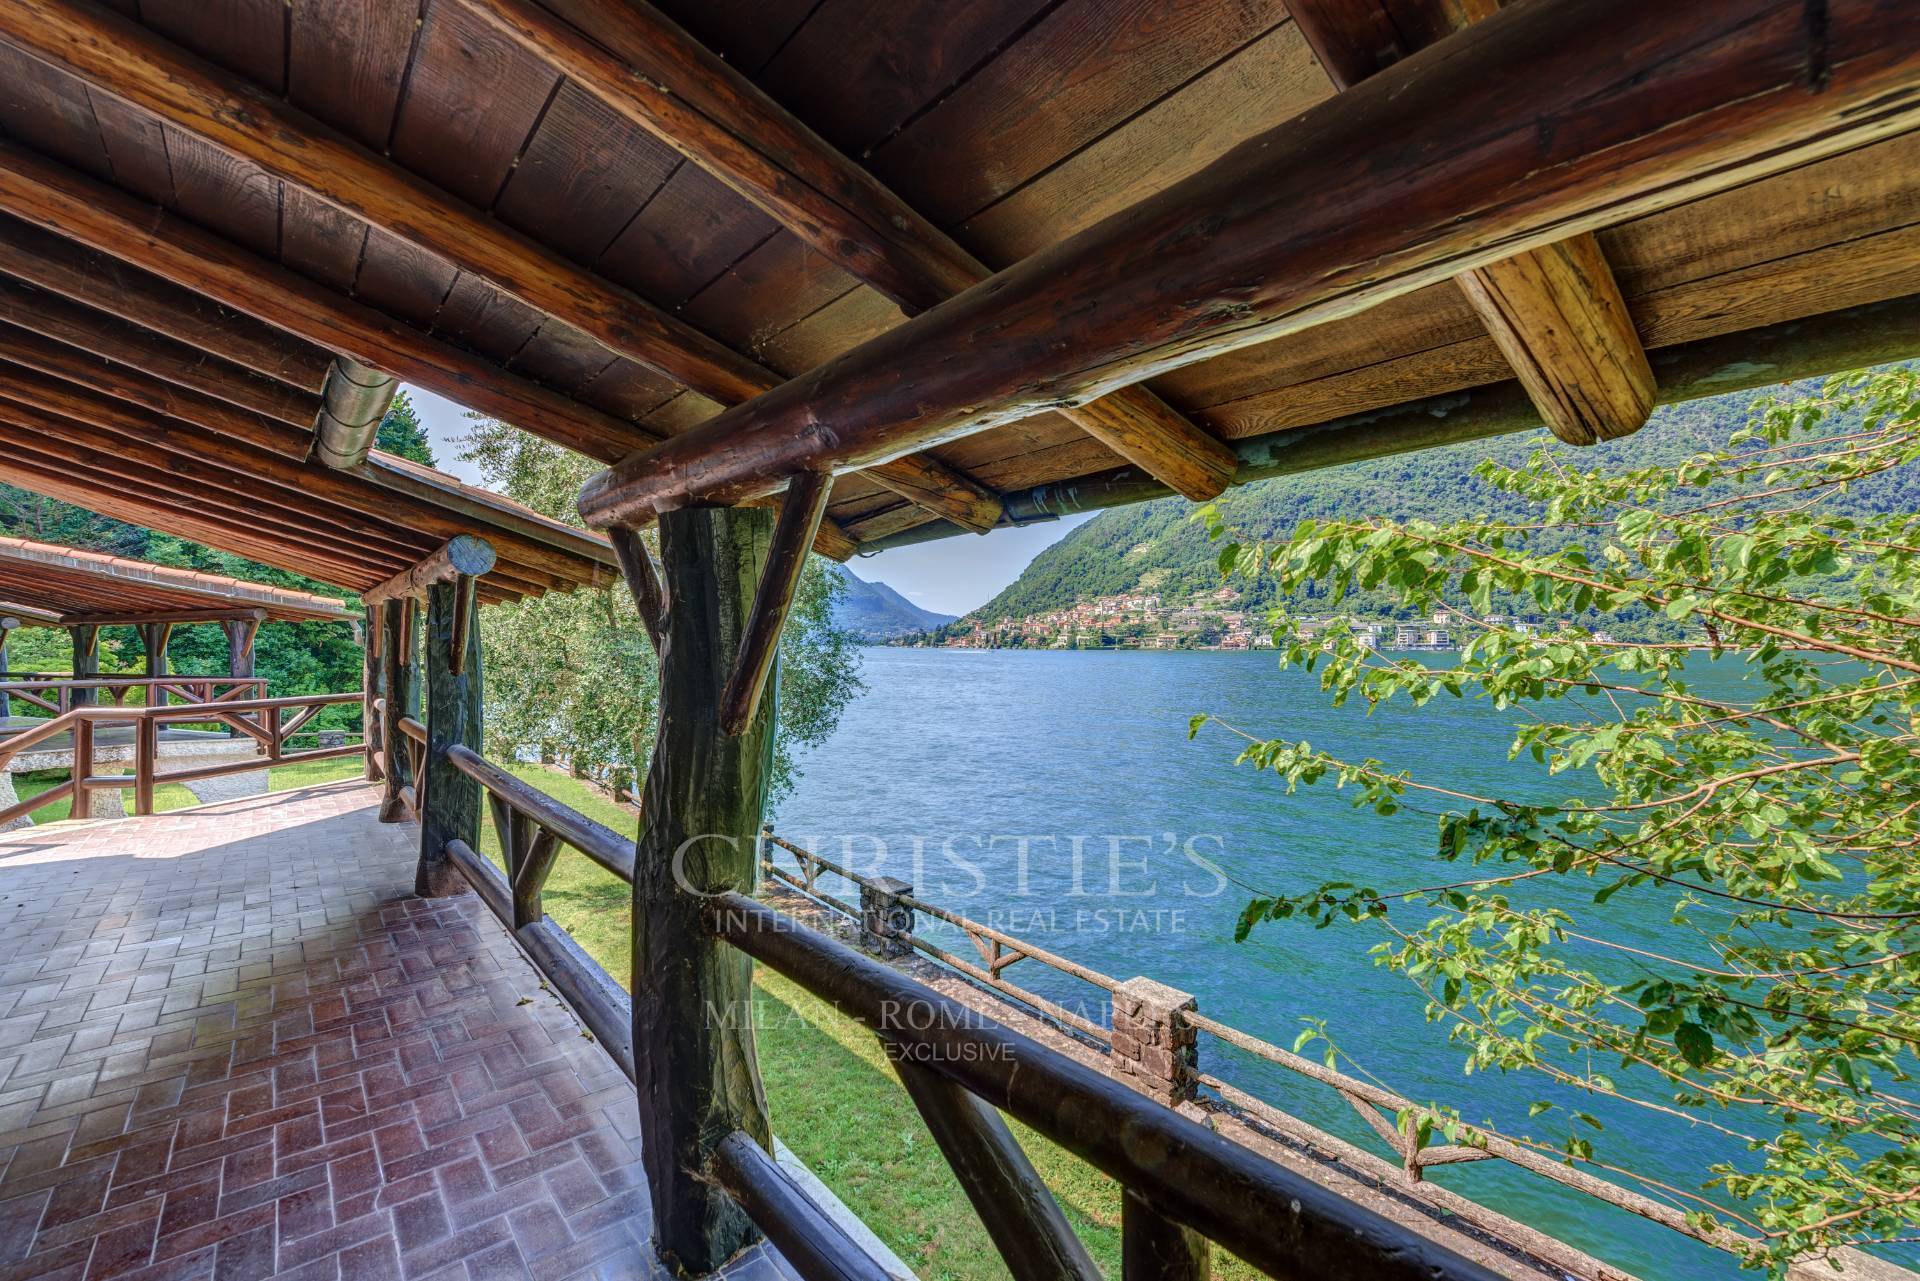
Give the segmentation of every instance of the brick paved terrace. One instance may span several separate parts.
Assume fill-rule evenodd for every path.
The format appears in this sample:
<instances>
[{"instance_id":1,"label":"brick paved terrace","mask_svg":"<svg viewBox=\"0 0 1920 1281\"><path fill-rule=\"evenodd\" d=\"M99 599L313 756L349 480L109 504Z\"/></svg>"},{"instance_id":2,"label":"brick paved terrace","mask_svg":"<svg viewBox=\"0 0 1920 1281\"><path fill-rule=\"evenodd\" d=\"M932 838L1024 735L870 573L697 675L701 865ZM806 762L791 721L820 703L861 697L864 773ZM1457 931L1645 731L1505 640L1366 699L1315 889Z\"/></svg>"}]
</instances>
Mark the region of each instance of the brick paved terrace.
<instances>
[{"instance_id":1,"label":"brick paved terrace","mask_svg":"<svg viewBox=\"0 0 1920 1281\"><path fill-rule=\"evenodd\" d=\"M633 1091L472 894L430 901L413 897L416 828L375 822L376 791L348 782L139 819L22 830L0 838L0 1281L49 1278L491 1281L495 1279L654 1276ZM729 1276L778 1279L786 1267L762 1245L727 1268Z\"/></svg>"}]
</instances>

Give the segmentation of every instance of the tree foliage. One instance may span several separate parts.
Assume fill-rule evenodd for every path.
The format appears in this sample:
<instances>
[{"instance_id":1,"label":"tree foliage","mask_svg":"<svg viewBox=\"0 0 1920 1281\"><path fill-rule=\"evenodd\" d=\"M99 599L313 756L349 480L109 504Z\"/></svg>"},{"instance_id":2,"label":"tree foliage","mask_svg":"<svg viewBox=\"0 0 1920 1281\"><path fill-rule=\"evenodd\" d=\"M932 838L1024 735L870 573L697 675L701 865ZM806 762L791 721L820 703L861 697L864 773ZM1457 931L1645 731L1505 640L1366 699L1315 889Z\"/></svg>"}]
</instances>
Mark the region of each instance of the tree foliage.
<instances>
[{"instance_id":1,"label":"tree foliage","mask_svg":"<svg viewBox=\"0 0 1920 1281\"><path fill-rule=\"evenodd\" d=\"M622 784L644 771L653 741L658 691L657 664L627 588L617 580L608 585L482 610L481 623L486 663L488 750L504 757L530 750L569 762L575 771ZM824 562L811 557L781 642L773 790L776 798L793 787L797 749L820 742L831 732L847 702L860 691L855 640L832 621L832 605L842 581ZM581 486L601 464L490 419L470 414L471 429L462 439L462 456L476 464L491 487L550 517L579 525L574 503Z\"/></svg>"},{"instance_id":2,"label":"tree foliage","mask_svg":"<svg viewBox=\"0 0 1920 1281\"><path fill-rule=\"evenodd\" d=\"M1331 598L1379 591L1411 610L1455 609L1472 635L1454 667L1384 659L1341 630L1307 639L1283 616L1275 636L1285 663L1316 671L1333 703L1483 699L1516 715L1511 784L1492 795L1466 795L1433 765L1338 757L1303 741L1247 735L1239 759L1298 787L1334 785L1370 811L1432 810L1435 862L1449 866L1423 885L1277 887L1246 904L1240 934L1283 920L1376 932L1375 958L1416 984L1465 1051L1467 1070L1519 1070L1738 1136L1750 1152L1702 1171L1697 1225L1743 1236L1753 1264L1781 1272L1790 1259L1845 1244L1887 1243L1920 1233L1920 1101L1912 1084L1920 1032L1920 766L1920 517L1907 510L1858 515L1846 495L1875 479L1909 486L1920 454L1920 375L1898 369L1838 377L1810 394L1763 398L1731 442L1668 467L1573 470L1555 450L1478 470L1519 516L1436 521L1349 518L1304 522L1281 544L1229 543L1219 513L1208 516L1223 568L1268 579L1284 595L1314 582ZM1603 643L1585 626L1533 637L1485 620L1503 595L1564 619L1638 608L1705 635L1703 646ZM1608 926L1635 899L1671 919L1671 945L1656 949L1620 943ZM1567 1140L1567 1157L1598 1160L1604 1134ZM1703 674L1740 674L1737 698Z\"/></svg>"},{"instance_id":3,"label":"tree foliage","mask_svg":"<svg viewBox=\"0 0 1920 1281\"><path fill-rule=\"evenodd\" d=\"M374 444L377 449L429 467L437 466L428 436L407 391L403 390L396 393L377 430Z\"/></svg>"}]
</instances>

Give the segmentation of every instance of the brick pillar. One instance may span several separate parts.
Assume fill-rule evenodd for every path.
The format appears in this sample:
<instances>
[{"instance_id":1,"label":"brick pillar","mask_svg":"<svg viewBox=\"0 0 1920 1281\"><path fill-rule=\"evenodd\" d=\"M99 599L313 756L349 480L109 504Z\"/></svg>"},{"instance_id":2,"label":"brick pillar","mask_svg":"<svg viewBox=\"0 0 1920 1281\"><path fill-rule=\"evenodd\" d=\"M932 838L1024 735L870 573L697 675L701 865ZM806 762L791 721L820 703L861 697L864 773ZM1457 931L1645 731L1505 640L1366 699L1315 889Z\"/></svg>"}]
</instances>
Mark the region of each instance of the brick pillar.
<instances>
[{"instance_id":1,"label":"brick pillar","mask_svg":"<svg viewBox=\"0 0 1920 1281\"><path fill-rule=\"evenodd\" d=\"M884 959L899 959L911 952L910 938L914 928L914 910L900 901L902 895L910 896L914 887L899 878L879 877L861 887L860 903L861 915L860 940L862 947Z\"/></svg>"},{"instance_id":2,"label":"brick pillar","mask_svg":"<svg viewBox=\"0 0 1920 1281\"><path fill-rule=\"evenodd\" d=\"M1196 1031L1178 1014L1197 1009L1194 996L1142 976L1122 982L1112 994L1112 1047L1109 1064L1115 1076L1136 1090L1172 1107L1193 1100L1195 1089L1194 1074L1197 1069Z\"/></svg>"}]
</instances>

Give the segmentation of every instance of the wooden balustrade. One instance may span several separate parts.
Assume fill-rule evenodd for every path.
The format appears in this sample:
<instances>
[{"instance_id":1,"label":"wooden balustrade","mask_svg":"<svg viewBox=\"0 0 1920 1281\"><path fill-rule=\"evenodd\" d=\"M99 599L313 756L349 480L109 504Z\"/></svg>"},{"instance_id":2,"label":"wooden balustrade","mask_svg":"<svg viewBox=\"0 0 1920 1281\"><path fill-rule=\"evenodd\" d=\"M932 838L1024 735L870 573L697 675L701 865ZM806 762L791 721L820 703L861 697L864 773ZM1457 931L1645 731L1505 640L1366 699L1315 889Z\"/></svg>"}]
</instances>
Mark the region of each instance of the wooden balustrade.
<instances>
[{"instance_id":1,"label":"wooden balustrade","mask_svg":"<svg viewBox=\"0 0 1920 1281\"><path fill-rule=\"evenodd\" d=\"M935 1139L1016 1277L1097 1277L1085 1251L999 1114L1010 1113L1116 1179L1128 1190L1123 1229L1126 1278L1204 1278L1210 1239L1274 1275L1483 1279L1491 1272L1213 1132L1088 1066L1035 1042L743 895L729 892L708 896L705 920L713 936L781 972L879 1032ZM539 895L563 845L574 848L630 885L635 873L635 844L552 799L464 746L448 748L447 762L485 790L502 849L505 872L463 840L448 841L445 853L631 1080L635 1078L631 999L542 909ZM708 1171L806 1278L872 1278L882 1272L772 1161L753 1137L737 1132L717 1145ZM987 941L1012 953L1083 968L992 930Z\"/></svg>"},{"instance_id":2,"label":"wooden balustrade","mask_svg":"<svg viewBox=\"0 0 1920 1281\"><path fill-rule=\"evenodd\" d=\"M128 697L139 690L144 705L165 705L171 696L182 704L197 705L265 696L266 681L259 678L169 676L136 676L79 678L65 677L19 679L0 682L0 693L56 716L76 706L75 694L85 690L111 698L113 707L126 706Z\"/></svg>"},{"instance_id":3,"label":"wooden balustrade","mask_svg":"<svg viewBox=\"0 0 1920 1281\"><path fill-rule=\"evenodd\" d=\"M412 781L396 784L395 794L405 809L407 817L418 822L425 803L427 771L427 727L416 718L402 715L394 720L395 740L404 754L407 767L404 777Z\"/></svg>"},{"instance_id":4,"label":"wooden balustrade","mask_svg":"<svg viewBox=\"0 0 1920 1281\"><path fill-rule=\"evenodd\" d=\"M231 690L208 701L126 707L102 706L70 707L45 722L0 741L0 769L21 752L66 733L71 733L71 778L54 788L0 811L1 824L70 796L75 817L88 814L92 793L101 788L132 788L135 815L151 814L156 787L258 770L277 764L325 759L362 752L359 742L290 751L290 744L325 707L362 701L360 692L265 698L237 698ZM160 772L161 727L176 723L225 725L260 744L262 754L241 759ZM95 774L97 725L132 724L134 755L131 775ZM175 687L161 693L193 690L205 685L234 684L256 689L264 683L257 680L172 678L144 682L153 686Z\"/></svg>"}]
</instances>

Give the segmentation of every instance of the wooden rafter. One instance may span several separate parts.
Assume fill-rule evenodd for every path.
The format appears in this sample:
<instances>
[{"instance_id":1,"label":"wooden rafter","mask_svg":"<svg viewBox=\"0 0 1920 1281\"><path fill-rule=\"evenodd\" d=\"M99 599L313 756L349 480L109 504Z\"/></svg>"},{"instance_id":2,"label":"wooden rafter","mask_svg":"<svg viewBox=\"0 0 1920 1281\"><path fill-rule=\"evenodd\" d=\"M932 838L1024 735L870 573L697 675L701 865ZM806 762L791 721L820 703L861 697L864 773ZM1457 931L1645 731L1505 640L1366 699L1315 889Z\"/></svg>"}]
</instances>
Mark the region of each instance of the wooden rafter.
<instances>
[{"instance_id":1,"label":"wooden rafter","mask_svg":"<svg viewBox=\"0 0 1920 1281\"><path fill-rule=\"evenodd\" d=\"M527 379L312 282L177 217L11 143L0 140L0 208L38 227L54 230L112 258L133 262L178 286L285 329L308 343L370 361L410 382L597 459L612 461L655 437L644 430ZM240 363L240 352L225 347L221 328L203 325L170 333ZM842 561L853 553L854 540L824 523L817 551ZM164 305L157 324L182 313L181 297L170 293L155 294L148 281L141 293ZM24 276L55 290L69 279L64 274ZM314 380L322 382L329 357Z\"/></svg>"},{"instance_id":2,"label":"wooden rafter","mask_svg":"<svg viewBox=\"0 0 1920 1281\"><path fill-rule=\"evenodd\" d=\"M767 561L758 584L730 676L722 696L719 711L722 729L731 737L742 734L754 718L777 653L779 640L805 566L805 552L824 513L832 482L826 473L802 472L789 482L773 533Z\"/></svg>"},{"instance_id":3,"label":"wooden rafter","mask_svg":"<svg viewBox=\"0 0 1920 1281\"><path fill-rule=\"evenodd\" d=\"M1654 406L1655 377L1618 285L1597 239L1589 232L1463 272L1458 283L1538 409L1546 426L1563 442L1586 445L1631 434L1645 424ZM1294 21L1338 89L1346 90L1419 49L1499 11L1498 0L1326 0L1288 0Z\"/></svg>"},{"instance_id":4,"label":"wooden rafter","mask_svg":"<svg viewBox=\"0 0 1920 1281\"><path fill-rule=\"evenodd\" d=\"M207 299L185 289L172 287L104 252L89 252L65 236L13 219L0 219L0 271L83 305L169 337L190 348L217 351L225 359L310 395L319 393L333 356L324 346L300 340L251 314L235 314ZM120 211L143 210L151 223L151 209L114 188L97 183L95 193L115 200ZM32 153L0 143L24 162ZM43 160L50 174L60 168Z\"/></svg>"},{"instance_id":5,"label":"wooden rafter","mask_svg":"<svg viewBox=\"0 0 1920 1281\"><path fill-rule=\"evenodd\" d=\"M420 504L398 509L389 494L356 475L305 464L287 454L153 409L142 402L140 392L102 367L87 386L0 361L0 419L25 427L38 436L63 443L65 455L120 474L134 483L191 498L195 491L233 492L238 500L230 510L244 512L264 532L278 525L280 538L346 550L375 546L390 527L395 541L468 532L473 522L443 507ZM525 591L571 587L582 580L582 560L572 548L502 530L496 531L512 561L505 579Z\"/></svg>"},{"instance_id":6,"label":"wooden rafter","mask_svg":"<svg viewBox=\"0 0 1920 1281\"><path fill-rule=\"evenodd\" d=\"M1675 6L1668 0L1542 0L1510 8L1231 151L1195 174L839 358L829 366L619 465L584 490L581 509L595 524L638 520L676 500L723 502L769 492L799 468L845 468L1022 417L1039 404L1097 395L1155 373L1361 312L1393 297L1577 233L1737 185L1913 128L1920 119L1920 31L1883 6L1839 9L1815 40L1795 0L1751 0L1735 6ZM857 404L860 417L827 440L804 426ZM1819 45L1821 80L1806 80L1810 41ZM1541 128L1564 118L1579 128Z\"/></svg>"},{"instance_id":7,"label":"wooden rafter","mask_svg":"<svg viewBox=\"0 0 1920 1281\"><path fill-rule=\"evenodd\" d=\"M0 321L151 374L190 391L219 398L237 406L298 427L310 426L317 411L318 401L312 394L261 376L219 356L80 305L58 295L24 285L0 275Z\"/></svg>"},{"instance_id":8,"label":"wooden rafter","mask_svg":"<svg viewBox=\"0 0 1920 1281\"><path fill-rule=\"evenodd\" d=\"M468 7L612 109L701 166L830 260L893 300L912 316L988 278L991 270L850 159L838 152L748 80L652 7L632 0L557 0L543 8L524 0L464 0ZM1052 407L1084 430L1190 499L1212 499L1231 482L1235 460L1230 449L1144 387L1129 387L1100 402Z\"/></svg>"},{"instance_id":9,"label":"wooden rafter","mask_svg":"<svg viewBox=\"0 0 1920 1281\"><path fill-rule=\"evenodd\" d=\"M20 0L0 10L0 40L253 165L492 284L535 310L570 323L608 348L723 404L737 403L779 384L780 377L643 299L478 212L394 163L307 116L276 95L201 61L131 21L86 0ZM989 528L999 514L990 492L933 458L878 466L872 479L892 489L891 477L901 475L906 497L970 528ZM379 364L378 352L354 351L355 356Z\"/></svg>"}]
</instances>

